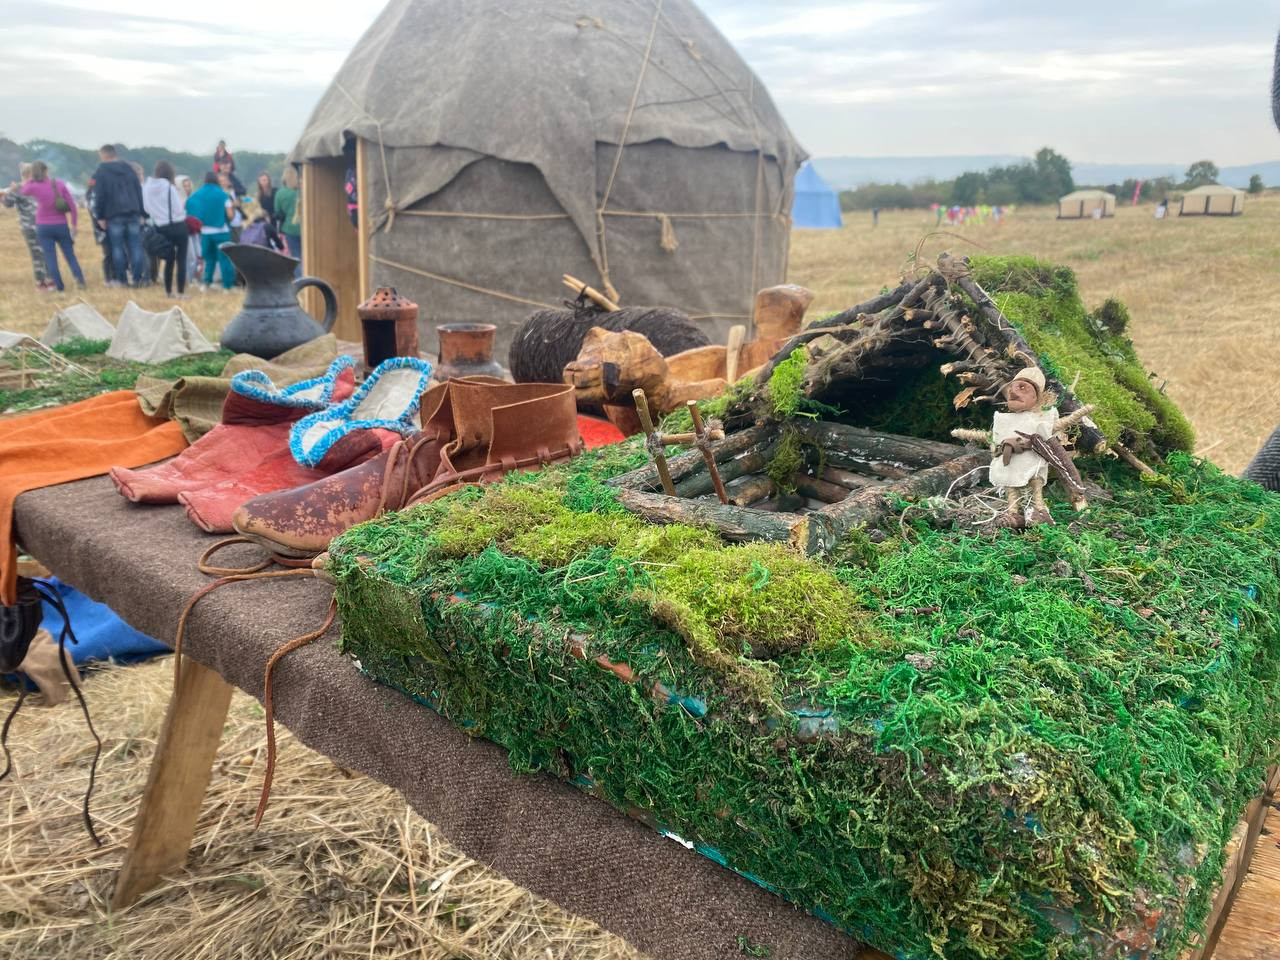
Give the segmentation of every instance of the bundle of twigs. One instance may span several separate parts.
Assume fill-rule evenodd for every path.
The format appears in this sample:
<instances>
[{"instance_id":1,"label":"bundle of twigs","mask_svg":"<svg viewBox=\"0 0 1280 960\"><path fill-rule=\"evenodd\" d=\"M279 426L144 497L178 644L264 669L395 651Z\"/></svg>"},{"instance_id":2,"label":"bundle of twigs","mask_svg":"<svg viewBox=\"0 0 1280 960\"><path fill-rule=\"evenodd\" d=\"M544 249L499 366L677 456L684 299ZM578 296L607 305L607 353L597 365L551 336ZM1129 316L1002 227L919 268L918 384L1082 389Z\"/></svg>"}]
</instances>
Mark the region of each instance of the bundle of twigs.
<instances>
[{"instance_id":1,"label":"bundle of twigs","mask_svg":"<svg viewBox=\"0 0 1280 960\"><path fill-rule=\"evenodd\" d=\"M962 386L953 399L956 408L997 401L1005 385L1022 368L1038 364L1037 355L972 276L966 259L942 254L936 267L920 277L906 280L895 289L814 324L790 339L757 374L756 384L763 389L777 367L802 345L808 347L802 390L805 396L818 401L839 386L870 378L883 379L886 371L916 368L936 360L939 350L948 356L940 371L957 379ZM1058 408L1065 416L1082 406L1069 388L1046 371L1046 388L1056 396ZM1087 422L1080 426L1077 448L1087 452L1102 452L1107 442L1097 428ZM753 415L768 416L759 405L767 402L760 391L731 410L731 420Z\"/></svg>"}]
</instances>

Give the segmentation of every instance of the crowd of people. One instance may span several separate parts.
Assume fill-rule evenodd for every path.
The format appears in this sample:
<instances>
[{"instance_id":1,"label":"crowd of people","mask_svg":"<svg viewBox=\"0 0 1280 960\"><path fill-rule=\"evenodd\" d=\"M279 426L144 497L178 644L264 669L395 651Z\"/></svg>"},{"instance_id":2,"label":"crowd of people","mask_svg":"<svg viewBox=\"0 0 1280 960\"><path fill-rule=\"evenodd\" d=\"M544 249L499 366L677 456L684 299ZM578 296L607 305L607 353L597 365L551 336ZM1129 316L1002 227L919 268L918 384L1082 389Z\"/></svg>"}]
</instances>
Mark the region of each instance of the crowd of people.
<instances>
[{"instance_id":1,"label":"crowd of people","mask_svg":"<svg viewBox=\"0 0 1280 960\"><path fill-rule=\"evenodd\" d=\"M198 188L189 176L177 174L171 162L159 160L149 177L140 165L122 160L112 144L99 148L99 163L89 182L84 202L92 223L95 242L101 247L103 279L110 286L144 287L162 281L167 296L185 299L188 282L201 278L200 288L229 290L236 284L236 272L219 245L229 241L259 244L301 259L301 226L297 172L287 165L279 187L265 170L257 176L252 196L236 174L235 157L221 140ZM38 160L20 165L19 177L2 196L3 205L16 208L20 229L30 254L36 287L45 291L64 291L66 286L58 260L59 252L76 283L83 289L86 280L74 248L80 209L66 183L54 177L46 164Z\"/></svg>"}]
</instances>

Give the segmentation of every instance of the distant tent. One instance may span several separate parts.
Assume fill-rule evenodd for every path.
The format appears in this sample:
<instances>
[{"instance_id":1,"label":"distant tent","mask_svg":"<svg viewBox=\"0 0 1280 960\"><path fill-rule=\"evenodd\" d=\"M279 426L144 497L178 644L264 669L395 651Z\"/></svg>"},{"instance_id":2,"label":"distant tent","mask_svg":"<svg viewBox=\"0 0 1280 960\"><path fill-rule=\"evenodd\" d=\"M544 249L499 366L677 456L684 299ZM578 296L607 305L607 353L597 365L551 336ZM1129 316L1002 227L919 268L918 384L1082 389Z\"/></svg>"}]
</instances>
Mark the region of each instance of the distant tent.
<instances>
[{"instance_id":1,"label":"distant tent","mask_svg":"<svg viewBox=\"0 0 1280 960\"><path fill-rule=\"evenodd\" d=\"M179 306L173 306L167 311L155 313L144 310L130 299L123 309L106 355L113 359L155 364L163 363L181 356L217 351L216 347L207 340L193 322Z\"/></svg>"},{"instance_id":2,"label":"distant tent","mask_svg":"<svg viewBox=\"0 0 1280 960\"><path fill-rule=\"evenodd\" d=\"M792 214L792 226L807 228L842 228L841 208L837 194L826 183L811 163L807 162L799 170L795 179L795 195Z\"/></svg>"},{"instance_id":3,"label":"distant tent","mask_svg":"<svg viewBox=\"0 0 1280 960\"><path fill-rule=\"evenodd\" d=\"M1109 217L1114 216L1116 201L1115 195L1101 190L1086 190L1075 191L1064 196L1058 202L1058 219L1088 219L1096 216ZM1094 212L1100 210L1100 215Z\"/></svg>"},{"instance_id":4,"label":"distant tent","mask_svg":"<svg viewBox=\"0 0 1280 960\"><path fill-rule=\"evenodd\" d=\"M88 340L109 340L115 335L115 327L98 313L92 305L82 300L57 312L40 338L41 342L50 347L58 345L77 338Z\"/></svg>"},{"instance_id":5,"label":"distant tent","mask_svg":"<svg viewBox=\"0 0 1280 960\"><path fill-rule=\"evenodd\" d=\"M1179 216L1229 216L1240 215L1243 211L1244 191L1226 186L1215 184L1209 184L1190 190L1183 196L1179 212Z\"/></svg>"}]
</instances>

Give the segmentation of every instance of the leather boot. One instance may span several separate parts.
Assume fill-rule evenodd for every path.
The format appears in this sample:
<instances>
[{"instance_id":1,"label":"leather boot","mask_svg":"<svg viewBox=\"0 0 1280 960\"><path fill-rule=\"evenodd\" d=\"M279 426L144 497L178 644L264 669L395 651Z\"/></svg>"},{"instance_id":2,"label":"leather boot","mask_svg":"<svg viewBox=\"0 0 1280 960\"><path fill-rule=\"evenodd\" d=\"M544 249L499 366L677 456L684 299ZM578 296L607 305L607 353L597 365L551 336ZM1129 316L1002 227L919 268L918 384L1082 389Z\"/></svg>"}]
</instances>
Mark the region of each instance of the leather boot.
<instances>
[{"instance_id":1,"label":"leather boot","mask_svg":"<svg viewBox=\"0 0 1280 960\"><path fill-rule=\"evenodd\" d=\"M311 557L325 550L332 537L388 509L398 509L412 492L431 480L438 468L440 448L454 437L449 383L432 386L423 396L421 405L422 431L397 442L381 454L358 465L307 484L253 498L235 510L230 521L237 533L257 542L276 555L293 558ZM491 378L477 378L496 385L505 383Z\"/></svg>"},{"instance_id":2,"label":"leather boot","mask_svg":"<svg viewBox=\"0 0 1280 960\"><path fill-rule=\"evenodd\" d=\"M325 375L279 389L259 369L237 373L224 400L220 423L171 460L157 466L139 469L111 468L110 476L121 496L138 503L178 503L181 494L202 490L245 475L277 451L288 451L289 432L295 421L330 404L348 399L355 389L352 359L344 356L333 361ZM344 466L355 461L360 451L348 446ZM249 496L282 487L259 486ZM368 445L367 438L357 443Z\"/></svg>"},{"instance_id":3,"label":"leather boot","mask_svg":"<svg viewBox=\"0 0 1280 960\"><path fill-rule=\"evenodd\" d=\"M471 484L489 483L515 471L535 470L576 455L584 449L578 430L575 392L569 384L511 384L500 390L455 380L451 397L456 427L456 437L441 450L439 467L431 482L414 491L407 502L427 502Z\"/></svg>"},{"instance_id":4,"label":"leather boot","mask_svg":"<svg viewBox=\"0 0 1280 960\"><path fill-rule=\"evenodd\" d=\"M281 557L311 558L325 551L333 537L386 511L400 509L416 499L434 498L468 483L489 482L514 469L531 469L572 455L581 449L572 386L545 384L511 384L488 377L454 379L430 389L423 399L424 430L369 461L306 486L255 498L242 506L232 518L236 531Z\"/></svg>"}]
</instances>

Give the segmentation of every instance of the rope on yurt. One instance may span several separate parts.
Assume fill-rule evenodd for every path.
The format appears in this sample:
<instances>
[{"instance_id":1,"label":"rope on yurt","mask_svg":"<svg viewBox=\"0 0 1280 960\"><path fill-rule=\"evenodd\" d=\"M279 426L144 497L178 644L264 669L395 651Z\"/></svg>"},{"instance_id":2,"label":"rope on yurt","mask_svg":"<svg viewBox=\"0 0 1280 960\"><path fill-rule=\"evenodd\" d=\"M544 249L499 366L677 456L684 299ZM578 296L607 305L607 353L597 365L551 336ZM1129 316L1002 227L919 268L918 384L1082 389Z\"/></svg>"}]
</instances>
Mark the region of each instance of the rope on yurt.
<instances>
[{"instance_id":1,"label":"rope on yurt","mask_svg":"<svg viewBox=\"0 0 1280 960\"><path fill-rule=\"evenodd\" d=\"M626 142L645 75L651 59L662 7L663 0L655 0L654 14L640 67L609 177L596 213L602 287L611 300L619 301L620 297L610 278L607 245L607 234L604 216L625 149Z\"/></svg>"},{"instance_id":2,"label":"rope on yurt","mask_svg":"<svg viewBox=\"0 0 1280 960\"><path fill-rule=\"evenodd\" d=\"M423 277L470 290L475 292L510 301L547 309L557 309L554 305L483 287L438 274L405 264L379 257L371 253L367 256L370 261L416 274Z\"/></svg>"}]
</instances>

